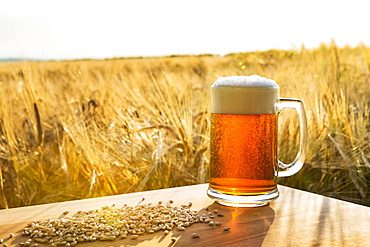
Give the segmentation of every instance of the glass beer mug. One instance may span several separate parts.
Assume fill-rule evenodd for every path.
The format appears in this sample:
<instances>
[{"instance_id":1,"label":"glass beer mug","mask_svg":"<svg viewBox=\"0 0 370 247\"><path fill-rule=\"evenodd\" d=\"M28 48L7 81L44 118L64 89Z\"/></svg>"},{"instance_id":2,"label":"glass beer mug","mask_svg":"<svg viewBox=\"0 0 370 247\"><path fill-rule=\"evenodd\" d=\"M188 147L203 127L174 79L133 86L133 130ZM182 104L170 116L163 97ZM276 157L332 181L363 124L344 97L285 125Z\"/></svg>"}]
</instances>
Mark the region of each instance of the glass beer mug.
<instances>
[{"instance_id":1,"label":"glass beer mug","mask_svg":"<svg viewBox=\"0 0 370 247\"><path fill-rule=\"evenodd\" d=\"M252 207L263 206L276 199L279 195L277 187L277 178L290 176L296 173L301 169L306 155L307 137L307 128L306 117L303 102L298 99L291 99L279 98L279 87L275 81L254 75L252 76L240 76L220 77L213 84L211 88L211 146L210 169L210 181L207 193L210 198L223 205L237 207ZM277 152L278 124L278 115L283 108L294 108L298 114L300 126L300 145L298 153L294 161L288 165L279 161Z\"/></svg>"}]
</instances>

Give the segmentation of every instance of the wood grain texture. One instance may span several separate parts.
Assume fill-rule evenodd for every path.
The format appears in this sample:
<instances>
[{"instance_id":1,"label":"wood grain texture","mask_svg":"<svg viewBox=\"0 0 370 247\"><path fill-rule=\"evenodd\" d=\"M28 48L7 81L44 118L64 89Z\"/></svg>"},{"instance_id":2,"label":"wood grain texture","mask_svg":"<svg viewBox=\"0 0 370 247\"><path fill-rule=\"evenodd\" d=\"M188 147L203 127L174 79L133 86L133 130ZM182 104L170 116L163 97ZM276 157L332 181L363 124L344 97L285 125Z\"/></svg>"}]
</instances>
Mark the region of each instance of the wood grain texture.
<instances>
[{"instance_id":1,"label":"wood grain texture","mask_svg":"<svg viewBox=\"0 0 370 247\"><path fill-rule=\"evenodd\" d=\"M106 242L98 241L78 244L77 246L209 246L322 246L370 246L370 208L290 188L279 185L280 197L268 206L247 209L226 207L216 204L206 196L207 184L136 193L99 198L41 205L4 210L0 210L0 236L8 246L15 246L28 239L21 235L21 230L30 221L37 220L56 219L64 217L62 213L67 210L72 214L80 210L88 210L114 204L121 207L124 203L133 206L139 203L155 203L162 201L174 200L174 205L193 203L192 209L197 210L202 214L217 209L225 217L216 217L216 221L222 222L222 226L210 226L204 223L193 224L182 231L173 230L169 235L164 235L163 232L142 235L136 240L125 239ZM193 232L199 233L200 238L190 238ZM15 238L9 239L9 233L15 233ZM231 228L229 232L222 231L226 226ZM171 242L171 237L176 237L176 242ZM146 201L141 202L144 196Z\"/></svg>"}]
</instances>

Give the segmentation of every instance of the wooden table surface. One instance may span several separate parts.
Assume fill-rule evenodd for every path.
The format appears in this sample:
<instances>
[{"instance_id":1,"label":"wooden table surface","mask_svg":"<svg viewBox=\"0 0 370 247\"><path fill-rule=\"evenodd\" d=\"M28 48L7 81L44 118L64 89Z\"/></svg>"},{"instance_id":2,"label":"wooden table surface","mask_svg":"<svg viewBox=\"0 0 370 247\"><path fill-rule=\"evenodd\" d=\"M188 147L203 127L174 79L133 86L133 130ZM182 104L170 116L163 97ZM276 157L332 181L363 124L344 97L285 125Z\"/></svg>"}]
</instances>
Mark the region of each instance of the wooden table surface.
<instances>
[{"instance_id":1,"label":"wooden table surface","mask_svg":"<svg viewBox=\"0 0 370 247\"><path fill-rule=\"evenodd\" d=\"M123 239L111 241L98 241L82 243L78 243L77 246L209 246L297 246L370 246L370 207L363 206L326 197L282 186L279 186L280 197L268 206L257 208L235 208L225 207L217 204L206 196L207 184L198 185L159 190L74 201L0 210L0 239L4 239L4 243L8 246L16 246L29 239L21 234L23 228L29 222L35 220L58 219L66 209L72 214L80 210L85 211L100 208L107 205L115 204L120 207L125 204L135 207L145 197L145 203L157 203L163 201L174 200L174 205L193 203L192 210L198 210L200 214L218 209L224 216L217 219L223 225L217 227L202 223L193 224L182 231L173 230L167 236L162 232L140 235L137 240ZM201 238L193 238L189 235L194 232L198 233ZM231 227L229 232L222 231L224 227ZM176 242L171 242L171 237L176 237ZM10 233L16 234L13 238L9 238Z\"/></svg>"}]
</instances>

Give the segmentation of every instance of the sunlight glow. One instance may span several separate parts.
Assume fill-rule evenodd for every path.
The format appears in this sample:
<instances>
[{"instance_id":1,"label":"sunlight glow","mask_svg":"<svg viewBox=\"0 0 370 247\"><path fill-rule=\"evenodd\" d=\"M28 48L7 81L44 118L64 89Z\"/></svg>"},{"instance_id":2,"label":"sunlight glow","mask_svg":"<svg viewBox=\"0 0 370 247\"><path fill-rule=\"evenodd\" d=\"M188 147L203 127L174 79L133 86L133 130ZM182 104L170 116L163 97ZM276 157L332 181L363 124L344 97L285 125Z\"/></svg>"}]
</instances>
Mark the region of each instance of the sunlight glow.
<instances>
[{"instance_id":1,"label":"sunlight glow","mask_svg":"<svg viewBox=\"0 0 370 247\"><path fill-rule=\"evenodd\" d=\"M304 3L291 0L273 1L246 1L238 0L230 2L218 1L197 1L175 2L167 0L151 1L121 1L115 0L104 2L82 0L78 1L67 0L62 3L43 0L28 1L24 0L6 1L0 10L0 30L2 30L0 38L0 58L21 57L48 59L99 58L139 56L158 56L178 54L204 54L208 53L223 55L230 53L260 50L300 48L303 43L307 49L319 46L322 42L329 43L333 38L339 46L350 45L354 46L362 42L370 45L370 33L365 31L370 20L365 3L359 0L349 2L315 0ZM241 25L234 25L235 18L242 20Z\"/></svg>"}]
</instances>

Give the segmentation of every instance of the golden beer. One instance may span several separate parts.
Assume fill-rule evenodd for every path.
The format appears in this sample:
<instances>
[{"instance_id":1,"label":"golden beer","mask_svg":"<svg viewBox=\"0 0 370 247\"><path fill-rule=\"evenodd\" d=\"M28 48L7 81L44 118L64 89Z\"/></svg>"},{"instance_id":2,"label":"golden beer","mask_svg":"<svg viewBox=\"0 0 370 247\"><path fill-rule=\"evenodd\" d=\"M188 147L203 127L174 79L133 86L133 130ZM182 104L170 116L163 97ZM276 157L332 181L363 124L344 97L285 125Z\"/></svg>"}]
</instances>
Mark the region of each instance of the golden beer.
<instances>
[{"instance_id":1,"label":"golden beer","mask_svg":"<svg viewBox=\"0 0 370 247\"><path fill-rule=\"evenodd\" d=\"M277 114L243 115L221 114L212 113L211 120L212 125L211 134L211 149L210 186L216 191L233 195L253 195L267 193L273 191L276 187L277 157Z\"/></svg>"},{"instance_id":2,"label":"golden beer","mask_svg":"<svg viewBox=\"0 0 370 247\"><path fill-rule=\"evenodd\" d=\"M301 170L306 153L307 139L307 132L306 119L303 102L297 99L285 99L279 98L279 87L275 81L254 75L255 76L240 76L222 77L216 80L211 89L211 134L210 181L207 193L209 197L224 205L242 207L253 207L265 205L279 197L276 178L290 176ZM285 164L278 160L277 148L278 128L278 112L284 108L293 108L297 111L300 121L300 148L296 158L291 164Z\"/></svg>"}]
</instances>

